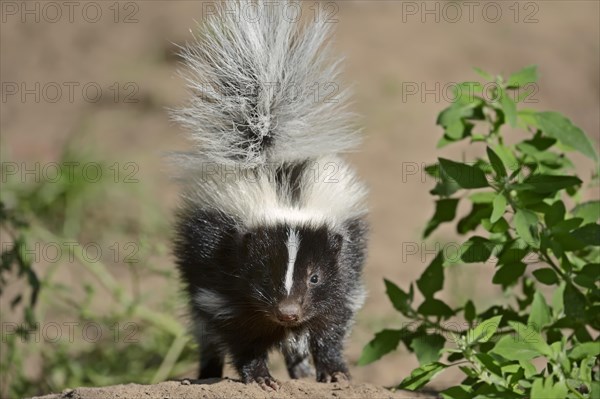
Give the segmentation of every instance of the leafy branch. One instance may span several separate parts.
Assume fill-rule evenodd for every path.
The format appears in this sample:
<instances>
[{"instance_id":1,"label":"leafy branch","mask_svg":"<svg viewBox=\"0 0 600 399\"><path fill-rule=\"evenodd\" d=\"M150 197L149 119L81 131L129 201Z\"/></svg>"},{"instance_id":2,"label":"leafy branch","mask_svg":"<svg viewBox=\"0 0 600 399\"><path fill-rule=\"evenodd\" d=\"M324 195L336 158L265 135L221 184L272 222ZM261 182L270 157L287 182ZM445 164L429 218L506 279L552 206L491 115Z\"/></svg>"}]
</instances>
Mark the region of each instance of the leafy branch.
<instances>
[{"instance_id":1,"label":"leafy branch","mask_svg":"<svg viewBox=\"0 0 600 399\"><path fill-rule=\"evenodd\" d=\"M458 235L470 235L461 245L457 257L451 258L441 250L418 279L406 291L385 279L386 292L393 305L411 323L401 329L380 331L364 348L358 364L368 364L396 349L400 343L417 356L420 366L399 384L399 388L417 390L434 379L437 374L450 367L458 367L466 376L462 382L441 392L443 398L591 398L600 396L600 261L600 200L582 201L583 181L573 173L574 165L565 153L576 150L594 162L593 184L598 184L598 154L592 142L581 129L559 113L517 109L517 104L525 98L519 93L537 81L537 68L532 65L505 78L475 69L491 83L465 82L455 86L455 101L440 113L437 123L445 130L437 148L465 141L474 146L482 146L480 153L486 154L468 163L439 158L437 163L426 168L426 172L437 180L431 194L437 197L434 214L424 229L423 238L429 237L441 224L451 222L456 218L459 202L469 200L472 210L455 224ZM445 274L462 264L494 263L493 284L498 285L516 301L478 311L474 298L455 308L435 296L444 286ZM511 145L504 135L506 128L524 130L525 136L518 142ZM465 320L469 328L454 328L451 318ZM420 305L415 303L415 286L424 297ZM554 289L548 304L545 286ZM536 263L524 259L531 254L536 256ZM484 96L484 88L491 84L492 90ZM567 204L573 202L577 204L567 211ZM541 369L533 364L546 364ZM533 363L538 357L545 361Z\"/></svg>"}]
</instances>

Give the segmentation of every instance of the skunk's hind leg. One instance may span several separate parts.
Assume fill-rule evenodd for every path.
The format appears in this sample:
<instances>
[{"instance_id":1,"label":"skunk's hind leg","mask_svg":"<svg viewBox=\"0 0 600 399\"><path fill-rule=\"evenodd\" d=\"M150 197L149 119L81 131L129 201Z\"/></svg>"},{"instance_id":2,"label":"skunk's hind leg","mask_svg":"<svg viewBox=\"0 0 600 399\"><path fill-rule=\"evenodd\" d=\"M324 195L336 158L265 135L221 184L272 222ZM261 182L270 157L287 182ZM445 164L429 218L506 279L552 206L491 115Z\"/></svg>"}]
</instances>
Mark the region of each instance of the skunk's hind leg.
<instances>
[{"instance_id":1,"label":"skunk's hind leg","mask_svg":"<svg viewBox=\"0 0 600 399\"><path fill-rule=\"evenodd\" d=\"M199 369L199 379L216 378L222 378L223 374L224 360L224 355L221 344L207 331L202 322L197 322L195 334L199 347L200 360Z\"/></svg>"},{"instance_id":2,"label":"skunk's hind leg","mask_svg":"<svg viewBox=\"0 0 600 399\"><path fill-rule=\"evenodd\" d=\"M308 336L306 333L299 336L291 334L282 344L282 351L290 378L297 379L316 375L310 362L310 358L308 346Z\"/></svg>"},{"instance_id":3,"label":"skunk's hind leg","mask_svg":"<svg viewBox=\"0 0 600 399\"><path fill-rule=\"evenodd\" d=\"M214 378L222 378L223 374L224 361L224 357L222 353L209 346L205 345L200 350L200 364L199 379Z\"/></svg>"}]
</instances>

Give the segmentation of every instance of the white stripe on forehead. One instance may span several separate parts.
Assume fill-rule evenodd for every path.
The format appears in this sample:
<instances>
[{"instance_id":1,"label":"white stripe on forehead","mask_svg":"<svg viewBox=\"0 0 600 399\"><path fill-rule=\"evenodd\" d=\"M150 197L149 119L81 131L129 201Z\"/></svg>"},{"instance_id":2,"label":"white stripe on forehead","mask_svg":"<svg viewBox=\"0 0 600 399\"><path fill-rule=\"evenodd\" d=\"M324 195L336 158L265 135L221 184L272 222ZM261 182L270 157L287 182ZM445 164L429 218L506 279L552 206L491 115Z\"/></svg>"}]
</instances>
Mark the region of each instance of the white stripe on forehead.
<instances>
[{"instance_id":1,"label":"white stripe on forehead","mask_svg":"<svg viewBox=\"0 0 600 399\"><path fill-rule=\"evenodd\" d=\"M286 273L284 286L288 295L290 294L293 282L294 267L300 243L300 239L299 235L297 231L293 229L289 229L288 232L287 251L288 249L288 261Z\"/></svg>"}]
</instances>

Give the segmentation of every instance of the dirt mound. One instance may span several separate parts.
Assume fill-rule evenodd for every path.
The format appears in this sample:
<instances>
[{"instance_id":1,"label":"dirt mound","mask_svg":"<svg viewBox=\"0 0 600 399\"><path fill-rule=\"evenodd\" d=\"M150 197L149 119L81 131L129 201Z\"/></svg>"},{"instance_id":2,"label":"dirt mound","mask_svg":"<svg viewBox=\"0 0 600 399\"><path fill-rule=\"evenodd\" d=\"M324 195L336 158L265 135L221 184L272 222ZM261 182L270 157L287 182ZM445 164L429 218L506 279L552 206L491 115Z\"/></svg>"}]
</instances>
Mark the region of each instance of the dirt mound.
<instances>
[{"instance_id":1,"label":"dirt mound","mask_svg":"<svg viewBox=\"0 0 600 399\"><path fill-rule=\"evenodd\" d=\"M246 385L238 381L227 379L208 379L206 380L192 380L170 381L152 385L128 384L97 388L79 388L66 390L59 394L47 395L36 399L133 399L137 398L152 399L215 399L228 398L268 399L304 398L308 399L319 398L332 398L339 399L354 398L358 399L371 398L399 399L418 398L433 398L437 396L404 391L390 391L385 388L363 383L359 384L337 383L325 384L308 381L295 380L282 382L278 391L266 391L256 384Z\"/></svg>"}]
</instances>

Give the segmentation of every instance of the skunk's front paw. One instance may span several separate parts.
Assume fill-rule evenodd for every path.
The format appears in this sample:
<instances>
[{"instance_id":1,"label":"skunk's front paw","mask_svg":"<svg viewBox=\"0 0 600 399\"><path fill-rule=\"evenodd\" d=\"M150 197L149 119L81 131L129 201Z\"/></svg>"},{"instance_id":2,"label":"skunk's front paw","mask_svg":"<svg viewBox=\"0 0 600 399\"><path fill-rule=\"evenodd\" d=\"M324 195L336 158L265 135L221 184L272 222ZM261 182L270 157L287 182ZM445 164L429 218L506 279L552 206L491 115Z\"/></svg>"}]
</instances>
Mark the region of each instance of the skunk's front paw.
<instances>
[{"instance_id":1,"label":"skunk's front paw","mask_svg":"<svg viewBox=\"0 0 600 399\"><path fill-rule=\"evenodd\" d=\"M273 390L278 390L279 388L279 384L272 376L268 375L269 376L263 376L255 377L252 381L259 384L263 390L268 391L272 389Z\"/></svg>"},{"instance_id":2,"label":"skunk's front paw","mask_svg":"<svg viewBox=\"0 0 600 399\"><path fill-rule=\"evenodd\" d=\"M247 384L255 382L261 386L261 388L267 391L271 390L278 390L279 386L278 382L272 377L266 367L261 367L242 374L242 381Z\"/></svg>"},{"instance_id":3,"label":"skunk's front paw","mask_svg":"<svg viewBox=\"0 0 600 399\"><path fill-rule=\"evenodd\" d=\"M349 382L351 378L349 372L344 367L343 369L333 370L317 370L317 381L326 383L345 382Z\"/></svg>"},{"instance_id":4,"label":"skunk's front paw","mask_svg":"<svg viewBox=\"0 0 600 399\"><path fill-rule=\"evenodd\" d=\"M279 384L270 374L266 361L266 356L263 357L255 358L246 362L238 368L239 373L244 383L247 384L255 382L259 384L266 391L279 389Z\"/></svg>"}]
</instances>

